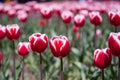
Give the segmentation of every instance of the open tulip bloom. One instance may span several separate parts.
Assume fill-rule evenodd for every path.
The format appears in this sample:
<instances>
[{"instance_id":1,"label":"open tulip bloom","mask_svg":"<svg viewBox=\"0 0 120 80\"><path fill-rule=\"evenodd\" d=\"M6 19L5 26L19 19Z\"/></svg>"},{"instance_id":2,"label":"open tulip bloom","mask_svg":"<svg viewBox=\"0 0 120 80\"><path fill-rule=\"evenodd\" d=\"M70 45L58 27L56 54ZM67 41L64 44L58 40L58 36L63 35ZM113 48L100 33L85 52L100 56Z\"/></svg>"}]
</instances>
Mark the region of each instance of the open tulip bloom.
<instances>
[{"instance_id":1,"label":"open tulip bloom","mask_svg":"<svg viewBox=\"0 0 120 80\"><path fill-rule=\"evenodd\" d=\"M56 57L60 58L61 64L61 80L65 79L63 77L63 63L62 58L67 56L69 54L70 50L70 43L68 39L67 38L67 37L61 35L59 36L55 36L50 39L50 47L51 51L55 57Z\"/></svg>"}]
</instances>

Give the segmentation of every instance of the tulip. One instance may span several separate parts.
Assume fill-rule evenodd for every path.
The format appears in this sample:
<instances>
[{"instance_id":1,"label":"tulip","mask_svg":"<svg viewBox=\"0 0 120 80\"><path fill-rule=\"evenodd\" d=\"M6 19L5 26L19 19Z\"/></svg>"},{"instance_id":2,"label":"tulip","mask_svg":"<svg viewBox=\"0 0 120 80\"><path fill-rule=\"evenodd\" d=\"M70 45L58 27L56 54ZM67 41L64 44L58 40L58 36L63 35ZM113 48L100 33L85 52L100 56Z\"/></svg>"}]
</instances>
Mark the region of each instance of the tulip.
<instances>
[{"instance_id":1,"label":"tulip","mask_svg":"<svg viewBox=\"0 0 120 80\"><path fill-rule=\"evenodd\" d=\"M72 28L73 33L74 32L77 32L79 29L80 28L74 25Z\"/></svg>"},{"instance_id":2,"label":"tulip","mask_svg":"<svg viewBox=\"0 0 120 80\"><path fill-rule=\"evenodd\" d=\"M45 26L46 25L46 21L44 20L39 20L38 24L41 26Z\"/></svg>"},{"instance_id":3,"label":"tulip","mask_svg":"<svg viewBox=\"0 0 120 80\"><path fill-rule=\"evenodd\" d=\"M25 56L29 54L30 50L30 46L29 42L20 42L18 45L18 54L22 56L23 56L22 65L22 80L24 80L24 62L25 64L24 60Z\"/></svg>"},{"instance_id":4,"label":"tulip","mask_svg":"<svg viewBox=\"0 0 120 80\"><path fill-rule=\"evenodd\" d=\"M99 12L92 12L89 14L90 20L90 22L95 25L94 35L93 39L94 37L93 41L94 47L95 50L97 47L96 42L97 44L96 34L97 26L99 26L101 24L102 20L102 18Z\"/></svg>"},{"instance_id":5,"label":"tulip","mask_svg":"<svg viewBox=\"0 0 120 80\"><path fill-rule=\"evenodd\" d=\"M16 74L15 61L15 56L16 58L15 53L15 40L17 40L20 36L20 27L16 24L10 24L12 25L7 25L6 30L6 35L8 39L12 41L12 44L13 54L14 52L13 57L13 61L14 75L14 80L16 80Z\"/></svg>"},{"instance_id":6,"label":"tulip","mask_svg":"<svg viewBox=\"0 0 120 80\"><path fill-rule=\"evenodd\" d=\"M11 18L14 18L16 15L16 10L12 9L11 8L8 12L8 16Z\"/></svg>"},{"instance_id":7,"label":"tulip","mask_svg":"<svg viewBox=\"0 0 120 80\"><path fill-rule=\"evenodd\" d=\"M30 46L28 42L20 42L18 45L18 54L22 56L25 56L29 54L30 50Z\"/></svg>"},{"instance_id":8,"label":"tulip","mask_svg":"<svg viewBox=\"0 0 120 80\"><path fill-rule=\"evenodd\" d=\"M76 15L74 18L74 24L79 27L83 27L85 23L85 19L86 20L84 15Z\"/></svg>"},{"instance_id":9,"label":"tulip","mask_svg":"<svg viewBox=\"0 0 120 80\"><path fill-rule=\"evenodd\" d=\"M52 8L44 7L42 8L41 8L40 12L43 18L48 19L50 19L51 18L53 13L53 9Z\"/></svg>"},{"instance_id":10,"label":"tulip","mask_svg":"<svg viewBox=\"0 0 120 80\"><path fill-rule=\"evenodd\" d=\"M6 27L5 27L1 25L0 26L0 39L3 39L6 35Z\"/></svg>"},{"instance_id":11,"label":"tulip","mask_svg":"<svg viewBox=\"0 0 120 80\"><path fill-rule=\"evenodd\" d=\"M47 48L48 42L48 38L46 34L37 33L33 33L35 34L32 34L29 38L30 45L32 50L35 52L40 53L45 52L43 51Z\"/></svg>"},{"instance_id":12,"label":"tulip","mask_svg":"<svg viewBox=\"0 0 120 80\"><path fill-rule=\"evenodd\" d=\"M73 13L69 11L63 11L61 14L62 21L66 24L71 22L71 21L73 17Z\"/></svg>"},{"instance_id":13,"label":"tulip","mask_svg":"<svg viewBox=\"0 0 120 80\"><path fill-rule=\"evenodd\" d=\"M6 35L9 40L17 40L20 36L20 27L16 24L10 24L12 25L7 25L6 30Z\"/></svg>"},{"instance_id":14,"label":"tulip","mask_svg":"<svg viewBox=\"0 0 120 80\"><path fill-rule=\"evenodd\" d=\"M102 21L102 18L99 12L92 12L89 14L90 20L90 22L96 26L100 25Z\"/></svg>"},{"instance_id":15,"label":"tulip","mask_svg":"<svg viewBox=\"0 0 120 80\"><path fill-rule=\"evenodd\" d=\"M102 32L100 31L102 30L98 29L96 31L96 37L100 37Z\"/></svg>"},{"instance_id":16,"label":"tulip","mask_svg":"<svg viewBox=\"0 0 120 80\"><path fill-rule=\"evenodd\" d=\"M33 52L35 52L39 53L40 57L39 56L40 60L40 80L43 80L43 76L42 67L42 57L41 52L42 54L43 50L44 52L47 47L48 43L48 38L46 34L37 33L33 33L35 34L32 34L29 38L30 45Z\"/></svg>"},{"instance_id":17,"label":"tulip","mask_svg":"<svg viewBox=\"0 0 120 80\"><path fill-rule=\"evenodd\" d=\"M97 49L94 51L94 65L99 68L101 69L102 73L102 80L104 80L104 68L108 67L111 63L112 55L109 48L105 48L107 49L101 49L103 50Z\"/></svg>"},{"instance_id":18,"label":"tulip","mask_svg":"<svg viewBox=\"0 0 120 80\"><path fill-rule=\"evenodd\" d=\"M21 22L25 23L26 22L28 18L28 14L26 13L20 13L22 14L18 14L18 18Z\"/></svg>"},{"instance_id":19,"label":"tulip","mask_svg":"<svg viewBox=\"0 0 120 80\"><path fill-rule=\"evenodd\" d=\"M51 38L50 41L50 47L51 51L55 57L59 57L61 62L61 80L64 80L63 71L63 62L62 58L67 56L69 54L70 50L70 43L68 39L66 38L68 37L62 36L55 36Z\"/></svg>"},{"instance_id":20,"label":"tulip","mask_svg":"<svg viewBox=\"0 0 120 80\"><path fill-rule=\"evenodd\" d=\"M113 26L118 27L120 24L120 11L116 12L110 11L108 14L110 22Z\"/></svg>"}]
</instances>

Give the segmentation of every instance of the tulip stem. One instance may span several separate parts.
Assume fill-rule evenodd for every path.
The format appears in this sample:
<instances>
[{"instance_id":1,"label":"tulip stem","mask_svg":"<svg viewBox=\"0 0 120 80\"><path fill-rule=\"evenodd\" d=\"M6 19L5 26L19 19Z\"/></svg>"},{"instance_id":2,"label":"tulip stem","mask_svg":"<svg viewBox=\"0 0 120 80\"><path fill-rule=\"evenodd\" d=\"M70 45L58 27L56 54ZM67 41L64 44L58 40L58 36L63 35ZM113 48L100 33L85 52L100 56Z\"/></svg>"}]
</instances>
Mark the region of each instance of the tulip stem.
<instances>
[{"instance_id":1,"label":"tulip stem","mask_svg":"<svg viewBox=\"0 0 120 80\"><path fill-rule=\"evenodd\" d=\"M40 59L40 80L43 80L43 76L42 67L42 57L41 52L39 57Z\"/></svg>"},{"instance_id":2,"label":"tulip stem","mask_svg":"<svg viewBox=\"0 0 120 80\"><path fill-rule=\"evenodd\" d=\"M104 69L101 69L102 79L103 80L104 80Z\"/></svg>"},{"instance_id":3,"label":"tulip stem","mask_svg":"<svg viewBox=\"0 0 120 80\"><path fill-rule=\"evenodd\" d=\"M119 58L119 62L118 71L118 80L120 80L120 57L117 58Z\"/></svg>"},{"instance_id":4,"label":"tulip stem","mask_svg":"<svg viewBox=\"0 0 120 80\"><path fill-rule=\"evenodd\" d=\"M15 60L15 56L16 58L15 51L15 41L13 39L12 43L13 55L13 74L14 80L16 80L16 73Z\"/></svg>"},{"instance_id":5,"label":"tulip stem","mask_svg":"<svg viewBox=\"0 0 120 80\"><path fill-rule=\"evenodd\" d=\"M70 36L68 34L68 25L66 23L66 37Z\"/></svg>"},{"instance_id":6,"label":"tulip stem","mask_svg":"<svg viewBox=\"0 0 120 80\"><path fill-rule=\"evenodd\" d=\"M22 65L22 80L24 80L24 64L25 66L24 56L22 62L23 62Z\"/></svg>"},{"instance_id":7,"label":"tulip stem","mask_svg":"<svg viewBox=\"0 0 120 80\"><path fill-rule=\"evenodd\" d=\"M61 65L60 74L60 80L64 80L64 76L63 69L63 60L64 59L60 58Z\"/></svg>"},{"instance_id":8,"label":"tulip stem","mask_svg":"<svg viewBox=\"0 0 120 80\"><path fill-rule=\"evenodd\" d=\"M96 35L96 31L97 27L96 29L97 26L95 26L94 33L94 37L93 42L94 50L97 48L96 41L97 40Z\"/></svg>"}]
</instances>

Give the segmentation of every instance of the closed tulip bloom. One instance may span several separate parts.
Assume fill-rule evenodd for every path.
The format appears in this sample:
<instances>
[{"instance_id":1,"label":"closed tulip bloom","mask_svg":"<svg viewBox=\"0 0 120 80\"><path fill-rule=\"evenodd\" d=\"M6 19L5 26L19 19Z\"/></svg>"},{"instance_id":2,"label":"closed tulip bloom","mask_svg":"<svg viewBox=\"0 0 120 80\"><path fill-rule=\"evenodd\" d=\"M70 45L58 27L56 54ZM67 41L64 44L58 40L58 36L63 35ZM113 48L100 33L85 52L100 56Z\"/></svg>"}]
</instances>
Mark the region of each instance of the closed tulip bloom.
<instances>
[{"instance_id":1,"label":"closed tulip bloom","mask_svg":"<svg viewBox=\"0 0 120 80\"><path fill-rule=\"evenodd\" d=\"M42 8L41 8L40 12L43 18L47 19L51 18L53 13L53 9L52 8L44 7Z\"/></svg>"},{"instance_id":2,"label":"closed tulip bloom","mask_svg":"<svg viewBox=\"0 0 120 80\"><path fill-rule=\"evenodd\" d=\"M89 15L90 19L90 22L96 26L100 25L102 22L102 18L99 12L91 12Z\"/></svg>"},{"instance_id":3,"label":"closed tulip bloom","mask_svg":"<svg viewBox=\"0 0 120 80\"><path fill-rule=\"evenodd\" d=\"M70 23L73 17L73 13L69 11L63 11L61 14L62 21L65 23Z\"/></svg>"},{"instance_id":4,"label":"closed tulip bloom","mask_svg":"<svg viewBox=\"0 0 120 80\"><path fill-rule=\"evenodd\" d=\"M75 26L73 26L72 29L73 32L77 32L79 29L79 27Z\"/></svg>"},{"instance_id":5,"label":"closed tulip bloom","mask_svg":"<svg viewBox=\"0 0 120 80\"><path fill-rule=\"evenodd\" d=\"M108 45L110 49L112 54L115 56L120 56L120 33L110 33L108 40Z\"/></svg>"},{"instance_id":6,"label":"closed tulip bloom","mask_svg":"<svg viewBox=\"0 0 120 80\"><path fill-rule=\"evenodd\" d=\"M17 40L20 36L20 27L16 24L10 24L12 25L7 25L6 30L6 35L9 40Z\"/></svg>"},{"instance_id":7,"label":"closed tulip bloom","mask_svg":"<svg viewBox=\"0 0 120 80\"><path fill-rule=\"evenodd\" d=\"M18 45L18 54L22 56L25 56L29 54L30 50L30 46L29 42L20 42Z\"/></svg>"},{"instance_id":8,"label":"closed tulip bloom","mask_svg":"<svg viewBox=\"0 0 120 80\"><path fill-rule=\"evenodd\" d=\"M18 14L18 19L22 22L26 22L28 18L28 14L26 13L21 13L23 14Z\"/></svg>"},{"instance_id":9,"label":"closed tulip bloom","mask_svg":"<svg viewBox=\"0 0 120 80\"><path fill-rule=\"evenodd\" d=\"M50 41L50 47L51 51L55 57L65 57L69 54L70 50L70 43L67 37L60 35L61 36L56 36L51 38Z\"/></svg>"},{"instance_id":10,"label":"closed tulip bloom","mask_svg":"<svg viewBox=\"0 0 120 80\"><path fill-rule=\"evenodd\" d=\"M105 48L107 49L101 49L103 50L97 49L94 51L94 65L99 68L102 69L103 69L109 66L111 63L112 56L109 48Z\"/></svg>"},{"instance_id":11,"label":"closed tulip bloom","mask_svg":"<svg viewBox=\"0 0 120 80\"><path fill-rule=\"evenodd\" d=\"M11 8L8 12L8 16L11 18L14 18L16 15L16 10L12 9Z\"/></svg>"},{"instance_id":12,"label":"closed tulip bloom","mask_svg":"<svg viewBox=\"0 0 120 80\"><path fill-rule=\"evenodd\" d=\"M1 25L0 26L0 39L3 39L6 35L6 27L5 27Z\"/></svg>"},{"instance_id":13,"label":"closed tulip bloom","mask_svg":"<svg viewBox=\"0 0 120 80\"><path fill-rule=\"evenodd\" d=\"M32 51L39 53L41 53L47 48L48 42L48 38L46 34L36 33L32 34L29 38L29 40Z\"/></svg>"},{"instance_id":14,"label":"closed tulip bloom","mask_svg":"<svg viewBox=\"0 0 120 80\"><path fill-rule=\"evenodd\" d=\"M84 15L76 15L74 18L74 24L79 27L83 27L85 23L85 19L86 20Z\"/></svg>"},{"instance_id":15,"label":"closed tulip bloom","mask_svg":"<svg viewBox=\"0 0 120 80\"><path fill-rule=\"evenodd\" d=\"M108 14L110 21L111 24L116 27L120 25L120 11L118 12L111 12L113 11L109 12Z\"/></svg>"}]
</instances>

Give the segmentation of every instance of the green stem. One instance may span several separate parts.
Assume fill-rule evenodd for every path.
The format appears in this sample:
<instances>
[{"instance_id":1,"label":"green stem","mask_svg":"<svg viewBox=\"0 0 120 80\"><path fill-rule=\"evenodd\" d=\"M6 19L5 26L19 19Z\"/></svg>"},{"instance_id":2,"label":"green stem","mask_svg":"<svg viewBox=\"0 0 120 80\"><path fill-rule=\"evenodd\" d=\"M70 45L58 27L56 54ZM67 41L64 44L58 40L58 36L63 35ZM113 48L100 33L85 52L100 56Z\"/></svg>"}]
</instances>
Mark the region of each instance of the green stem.
<instances>
[{"instance_id":1,"label":"green stem","mask_svg":"<svg viewBox=\"0 0 120 80\"><path fill-rule=\"evenodd\" d=\"M97 47L97 43L96 32L97 26L95 26L94 33L94 37L93 41L94 51Z\"/></svg>"},{"instance_id":2,"label":"green stem","mask_svg":"<svg viewBox=\"0 0 120 80\"><path fill-rule=\"evenodd\" d=\"M119 61L118 68L118 80L120 80L120 57L118 57Z\"/></svg>"},{"instance_id":3,"label":"green stem","mask_svg":"<svg viewBox=\"0 0 120 80\"><path fill-rule=\"evenodd\" d=\"M16 73L15 60L16 55L15 52L15 41L13 39L12 43L13 55L13 74L14 80L16 80Z\"/></svg>"},{"instance_id":4,"label":"green stem","mask_svg":"<svg viewBox=\"0 0 120 80\"><path fill-rule=\"evenodd\" d=\"M104 69L102 69L101 72L102 76L102 80L104 80Z\"/></svg>"},{"instance_id":5,"label":"green stem","mask_svg":"<svg viewBox=\"0 0 120 80\"><path fill-rule=\"evenodd\" d=\"M42 57L41 52L39 56L40 62L40 80L43 80L43 76L42 65Z\"/></svg>"},{"instance_id":6,"label":"green stem","mask_svg":"<svg viewBox=\"0 0 120 80\"><path fill-rule=\"evenodd\" d=\"M24 58L23 56L22 65L22 80L24 80L24 67L25 63Z\"/></svg>"},{"instance_id":7,"label":"green stem","mask_svg":"<svg viewBox=\"0 0 120 80\"><path fill-rule=\"evenodd\" d=\"M60 71L60 80L64 80L64 76L63 69L63 60L61 56L60 60L61 64Z\"/></svg>"}]
</instances>

